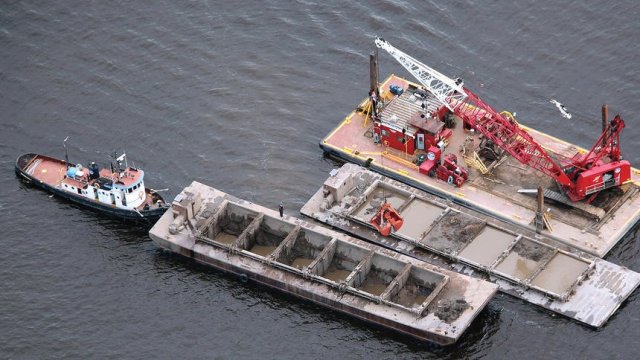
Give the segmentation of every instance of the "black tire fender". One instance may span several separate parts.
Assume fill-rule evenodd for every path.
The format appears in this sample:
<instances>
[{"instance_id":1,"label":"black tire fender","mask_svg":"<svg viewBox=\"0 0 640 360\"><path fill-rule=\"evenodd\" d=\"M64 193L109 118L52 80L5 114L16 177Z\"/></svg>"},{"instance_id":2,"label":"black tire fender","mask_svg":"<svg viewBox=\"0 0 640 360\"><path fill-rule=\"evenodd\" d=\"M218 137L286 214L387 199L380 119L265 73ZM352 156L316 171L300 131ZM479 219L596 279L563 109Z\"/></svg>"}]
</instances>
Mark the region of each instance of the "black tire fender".
<instances>
[{"instance_id":1,"label":"black tire fender","mask_svg":"<svg viewBox=\"0 0 640 360\"><path fill-rule=\"evenodd\" d=\"M238 275L238 277L239 281L244 284L248 283L249 279L247 275L247 274L242 273Z\"/></svg>"}]
</instances>

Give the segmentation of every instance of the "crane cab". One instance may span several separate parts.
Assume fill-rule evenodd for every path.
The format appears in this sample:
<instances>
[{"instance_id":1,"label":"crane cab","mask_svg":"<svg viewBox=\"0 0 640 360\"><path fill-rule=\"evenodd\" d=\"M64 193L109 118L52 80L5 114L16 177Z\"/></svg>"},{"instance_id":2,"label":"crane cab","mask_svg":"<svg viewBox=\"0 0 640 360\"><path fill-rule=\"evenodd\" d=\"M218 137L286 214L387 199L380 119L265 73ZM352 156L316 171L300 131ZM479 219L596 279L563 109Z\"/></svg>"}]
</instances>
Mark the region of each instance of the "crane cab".
<instances>
[{"instance_id":1,"label":"crane cab","mask_svg":"<svg viewBox=\"0 0 640 360\"><path fill-rule=\"evenodd\" d=\"M631 166L628 160L622 160L602 164L593 167L578 174L575 181L575 189L571 195L576 196L579 200L589 195L605 189L621 185L631 179Z\"/></svg>"}]
</instances>

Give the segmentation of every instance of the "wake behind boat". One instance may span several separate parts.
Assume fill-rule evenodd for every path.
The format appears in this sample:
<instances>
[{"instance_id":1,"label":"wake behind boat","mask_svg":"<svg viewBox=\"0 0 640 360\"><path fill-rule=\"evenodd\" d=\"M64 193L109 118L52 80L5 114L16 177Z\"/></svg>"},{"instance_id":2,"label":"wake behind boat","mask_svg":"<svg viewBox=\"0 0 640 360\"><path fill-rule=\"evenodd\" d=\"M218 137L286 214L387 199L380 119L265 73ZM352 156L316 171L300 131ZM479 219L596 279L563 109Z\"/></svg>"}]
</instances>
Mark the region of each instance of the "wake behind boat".
<instances>
[{"instance_id":1,"label":"wake behind boat","mask_svg":"<svg viewBox=\"0 0 640 360\"><path fill-rule=\"evenodd\" d=\"M15 170L17 175L32 184L63 198L112 216L133 220L155 221L162 215L167 208L165 201L156 191L146 188L144 184L144 172L140 169L128 166L124 154L117 158L111 165L110 169L100 168L94 161L86 168L79 164L72 164L66 161L43 155L32 153L20 155L16 161ZM126 166L121 166L124 161Z\"/></svg>"}]
</instances>

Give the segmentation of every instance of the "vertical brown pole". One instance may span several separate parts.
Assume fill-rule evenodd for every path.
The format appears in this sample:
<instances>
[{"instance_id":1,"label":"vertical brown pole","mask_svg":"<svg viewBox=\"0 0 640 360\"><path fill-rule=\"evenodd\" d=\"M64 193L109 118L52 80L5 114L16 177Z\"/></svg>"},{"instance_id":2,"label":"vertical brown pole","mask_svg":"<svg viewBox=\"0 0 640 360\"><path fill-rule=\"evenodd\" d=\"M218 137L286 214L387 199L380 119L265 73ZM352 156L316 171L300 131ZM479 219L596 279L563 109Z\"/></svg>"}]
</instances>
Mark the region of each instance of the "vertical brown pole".
<instances>
[{"instance_id":1,"label":"vertical brown pole","mask_svg":"<svg viewBox=\"0 0 640 360\"><path fill-rule=\"evenodd\" d=\"M607 104L603 104L602 109L602 131L603 133L606 129L608 125L608 108Z\"/></svg>"},{"instance_id":2,"label":"vertical brown pole","mask_svg":"<svg viewBox=\"0 0 640 360\"><path fill-rule=\"evenodd\" d=\"M545 227L544 220L544 191L543 187L539 186L537 193L537 209L535 217L535 221L536 233L540 234Z\"/></svg>"},{"instance_id":3,"label":"vertical brown pole","mask_svg":"<svg viewBox=\"0 0 640 360\"><path fill-rule=\"evenodd\" d=\"M544 209L544 191L543 187L539 186L538 188L537 197L537 210L539 213L543 213Z\"/></svg>"},{"instance_id":4,"label":"vertical brown pole","mask_svg":"<svg viewBox=\"0 0 640 360\"><path fill-rule=\"evenodd\" d=\"M370 54L370 91L375 91L377 95L379 95L378 88L378 67L377 52L373 51Z\"/></svg>"}]
</instances>

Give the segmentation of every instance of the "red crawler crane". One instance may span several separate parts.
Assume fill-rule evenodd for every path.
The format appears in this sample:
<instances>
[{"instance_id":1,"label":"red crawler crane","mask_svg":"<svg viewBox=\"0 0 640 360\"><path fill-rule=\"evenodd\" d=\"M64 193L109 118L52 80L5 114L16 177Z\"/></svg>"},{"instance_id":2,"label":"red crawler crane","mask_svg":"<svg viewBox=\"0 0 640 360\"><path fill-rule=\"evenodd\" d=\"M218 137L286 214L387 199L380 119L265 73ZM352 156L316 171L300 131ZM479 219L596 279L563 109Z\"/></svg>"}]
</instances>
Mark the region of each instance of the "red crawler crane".
<instances>
[{"instance_id":1,"label":"red crawler crane","mask_svg":"<svg viewBox=\"0 0 640 360\"><path fill-rule=\"evenodd\" d=\"M546 174L556 180L571 201L579 201L587 196L608 188L621 185L631 178L631 167L629 162L621 159L620 144L620 134L625 125L621 117L617 115L608 125L589 152L575 154L571 159L555 154L556 161L523 129L514 121L497 112L472 92L463 86L460 79L451 79L423 64L392 46L385 39L377 38L375 42L378 47L384 49L397 60L449 109L466 123L522 163Z\"/></svg>"}]
</instances>

